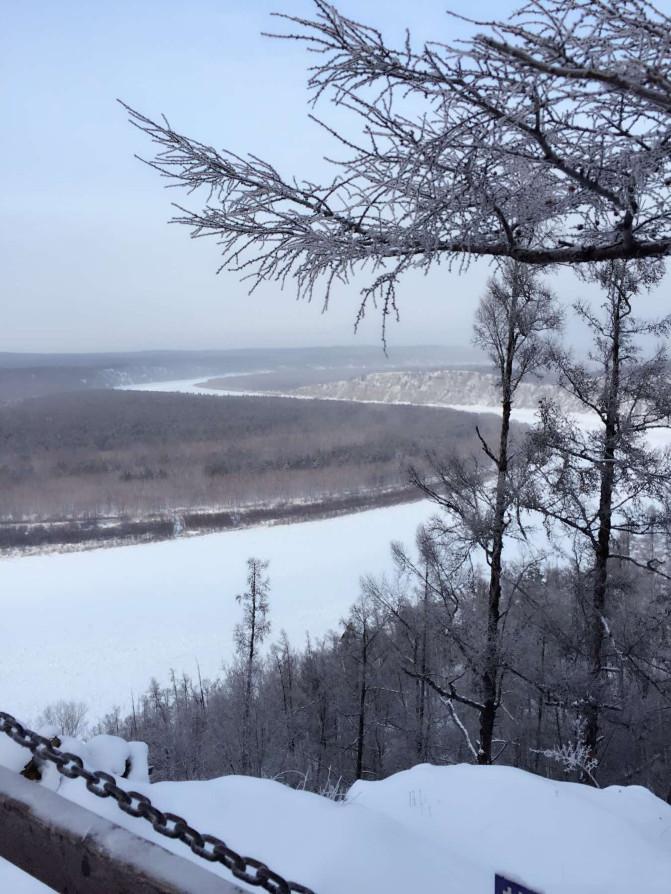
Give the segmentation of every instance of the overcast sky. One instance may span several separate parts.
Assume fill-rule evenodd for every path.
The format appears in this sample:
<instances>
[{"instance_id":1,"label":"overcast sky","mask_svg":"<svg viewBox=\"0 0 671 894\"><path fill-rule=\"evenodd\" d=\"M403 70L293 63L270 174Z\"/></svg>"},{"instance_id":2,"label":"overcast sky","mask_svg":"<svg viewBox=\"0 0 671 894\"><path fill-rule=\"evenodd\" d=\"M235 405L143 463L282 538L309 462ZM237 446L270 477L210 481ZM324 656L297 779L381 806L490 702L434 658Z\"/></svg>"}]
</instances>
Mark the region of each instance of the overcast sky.
<instances>
[{"instance_id":1,"label":"overcast sky","mask_svg":"<svg viewBox=\"0 0 671 894\"><path fill-rule=\"evenodd\" d=\"M157 175L134 158L134 153L149 154L145 138L128 125L117 96L152 117L164 112L177 129L210 144L268 157L286 175L320 177L331 141L307 119L306 67L310 59L300 45L263 38L260 32L274 28L271 10L310 15L311 0L116 0L110 3L85 0L7 0L3 7L0 66L3 88L3 138L0 144L3 208L0 220L0 261L2 297L1 351L75 351L209 348L374 343L379 337L380 318L371 312L355 341L352 329L358 300L357 287L338 291L326 315L318 304L297 303L293 294L270 284L250 298L233 273L215 274L219 258L214 240L189 240L186 228L166 225L176 193L164 189ZM407 276L401 292L401 323L390 330L390 344L456 344L470 341L472 312L490 270L481 262L462 277L437 267L429 276ZM400 39L407 24L417 40L450 38L468 31L445 16L446 0L341 0L344 13L381 27L392 41ZM476 17L504 16L520 4L506 0L455 0L452 7ZM582 286L567 273L556 284L568 300L580 296Z\"/></svg>"}]
</instances>

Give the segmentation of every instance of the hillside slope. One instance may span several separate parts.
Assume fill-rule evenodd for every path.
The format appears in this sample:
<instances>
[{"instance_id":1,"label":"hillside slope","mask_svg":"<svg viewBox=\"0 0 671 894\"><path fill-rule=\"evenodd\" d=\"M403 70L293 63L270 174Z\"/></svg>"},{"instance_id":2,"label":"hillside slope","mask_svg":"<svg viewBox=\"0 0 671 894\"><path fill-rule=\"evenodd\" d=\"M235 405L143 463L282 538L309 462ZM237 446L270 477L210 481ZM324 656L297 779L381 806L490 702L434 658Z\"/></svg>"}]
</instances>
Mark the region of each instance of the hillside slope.
<instances>
[{"instance_id":1,"label":"hillside slope","mask_svg":"<svg viewBox=\"0 0 671 894\"><path fill-rule=\"evenodd\" d=\"M496 407L499 402L496 385L497 379L495 374L474 370L441 369L428 371L400 371L378 372L342 381L309 386L297 389L295 393L306 396L344 400L389 403L406 403L422 405ZM570 411L582 409L554 384L539 382L525 382L520 385L516 394L515 405L519 408L537 409L539 402L544 399L552 398L558 401L563 408Z\"/></svg>"}]
</instances>

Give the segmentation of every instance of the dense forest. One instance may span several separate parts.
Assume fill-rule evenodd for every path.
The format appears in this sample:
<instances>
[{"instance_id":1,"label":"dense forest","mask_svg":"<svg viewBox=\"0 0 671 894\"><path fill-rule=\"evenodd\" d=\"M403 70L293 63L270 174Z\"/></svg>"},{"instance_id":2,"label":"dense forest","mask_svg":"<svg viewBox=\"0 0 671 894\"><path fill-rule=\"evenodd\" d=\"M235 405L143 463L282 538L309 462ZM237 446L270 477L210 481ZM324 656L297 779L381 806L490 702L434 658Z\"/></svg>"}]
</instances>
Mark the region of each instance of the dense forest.
<instances>
[{"instance_id":1,"label":"dense forest","mask_svg":"<svg viewBox=\"0 0 671 894\"><path fill-rule=\"evenodd\" d=\"M477 442L472 415L448 410L412 407L391 407L259 397L190 396L181 394L103 390L78 392L34 398L0 408L0 480L3 491L3 520L142 515L192 507L235 507L256 502L312 498L407 486L407 466L412 463L424 464L429 453L449 449L461 454L472 452ZM483 430L491 433L498 427L495 417L483 416L479 422Z\"/></svg>"},{"instance_id":2,"label":"dense forest","mask_svg":"<svg viewBox=\"0 0 671 894\"><path fill-rule=\"evenodd\" d=\"M430 528L423 532L417 552L396 554L396 573L390 580L367 579L342 626L324 639L294 649L280 631L273 631L273 644L262 652L272 618L272 593L264 563L251 561L257 579L244 596L236 638L238 659L216 680L199 680L175 673L168 687L154 681L127 717L112 711L99 729L149 743L156 779L200 779L236 772L273 777L293 785L336 796L358 778L379 778L422 761L440 764L477 760L480 669L484 659L483 607L487 600L487 583L481 569L454 573ZM668 635L669 585L650 573L622 562L613 569L608 644L604 655L608 668L608 691L598 767L581 744L581 705L589 669L588 631L590 575L568 565L539 569L511 568L504 589L506 623L500 650L501 708L495 739L495 759L551 777L578 780L589 774L600 784L643 783L663 798L671 798L669 726L671 647ZM61 705L59 715L82 720L76 705ZM256 613L255 641L250 651L252 597Z\"/></svg>"}]
</instances>

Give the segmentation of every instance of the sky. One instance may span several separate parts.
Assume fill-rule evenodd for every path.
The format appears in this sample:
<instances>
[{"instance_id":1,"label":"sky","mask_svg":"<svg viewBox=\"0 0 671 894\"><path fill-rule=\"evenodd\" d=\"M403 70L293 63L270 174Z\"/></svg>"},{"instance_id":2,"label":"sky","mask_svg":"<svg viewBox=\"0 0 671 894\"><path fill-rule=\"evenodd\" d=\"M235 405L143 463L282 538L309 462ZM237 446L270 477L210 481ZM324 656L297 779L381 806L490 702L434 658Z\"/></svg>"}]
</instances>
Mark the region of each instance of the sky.
<instances>
[{"instance_id":1,"label":"sky","mask_svg":"<svg viewBox=\"0 0 671 894\"><path fill-rule=\"evenodd\" d=\"M372 311L355 337L353 327L362 282L337 290L326 314L319 300L298 303L292 291L270 283L252 295L234 272L216 275L220 255L213 239L190 240L185 227L168 225L173 200L185 201L184 194L165 189L160 177L134 157L151 155L147 139L129 125L117 97L152 117L164 113L176 129L212 145L267 158L286 176L324 178L332 140L308 119L306 76L309 56L298 43L266 39L261 33L276 27L271 11L310 16L312 0L116 0L112 3L83 0L4 0L0 66L3 137L0 146L3 210L0 220L1 302L0 351L39 351L52 352L367 344L379 342L381 317ZM389 330L389 345L470 343L473 312L491 270L481 261L462 276L437 267L428 275L406 275L400 294L401 322ZM463 37L470 29L445 16L446 0L341 0L342 12L382 28L390 40L399 41L408 25L417 41ZM505 17L519 4L510 0L455 0L452 7L475 17ZM561 274L555 286L569 302L581 296L583 287L571 274Z\"/></svg>"}]
</instances>

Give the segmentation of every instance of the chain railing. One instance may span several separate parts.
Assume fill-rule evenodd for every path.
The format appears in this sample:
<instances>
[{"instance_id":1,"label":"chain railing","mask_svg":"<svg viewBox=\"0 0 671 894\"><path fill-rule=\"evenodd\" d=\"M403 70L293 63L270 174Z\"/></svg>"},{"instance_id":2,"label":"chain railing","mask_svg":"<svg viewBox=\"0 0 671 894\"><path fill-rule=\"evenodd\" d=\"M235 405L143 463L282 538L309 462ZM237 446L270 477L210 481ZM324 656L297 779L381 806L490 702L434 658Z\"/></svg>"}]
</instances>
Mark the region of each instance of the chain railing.
<instances>
[{"instance_id":1,"label":"chain railing","mask_svg":"<svg viewBox=\"0 0 671 894\"><path fill-rule=\"evenodd\" d=\"M312 890L300 884L286 880L259 860L241 855L215 836L198 832L183 818L173 813L160 811L148 797L136 791L127 791L118 785L114 776L102 771L92 771L86 768L81 758L75 754L61 751L47 738L25 727L12 716L0 711L0 730L17 744L28 749L37 760L52 762L63 776L70 779L81 778L85 780L87 790L99 798L112 797L121 811L133 817L141 818L149 822L155 831L168 838L178 839L188 846L193 853L209 862L217 862L225 866L236 879L274 894L313 894Z\"/></svg>"}]
</instances>

